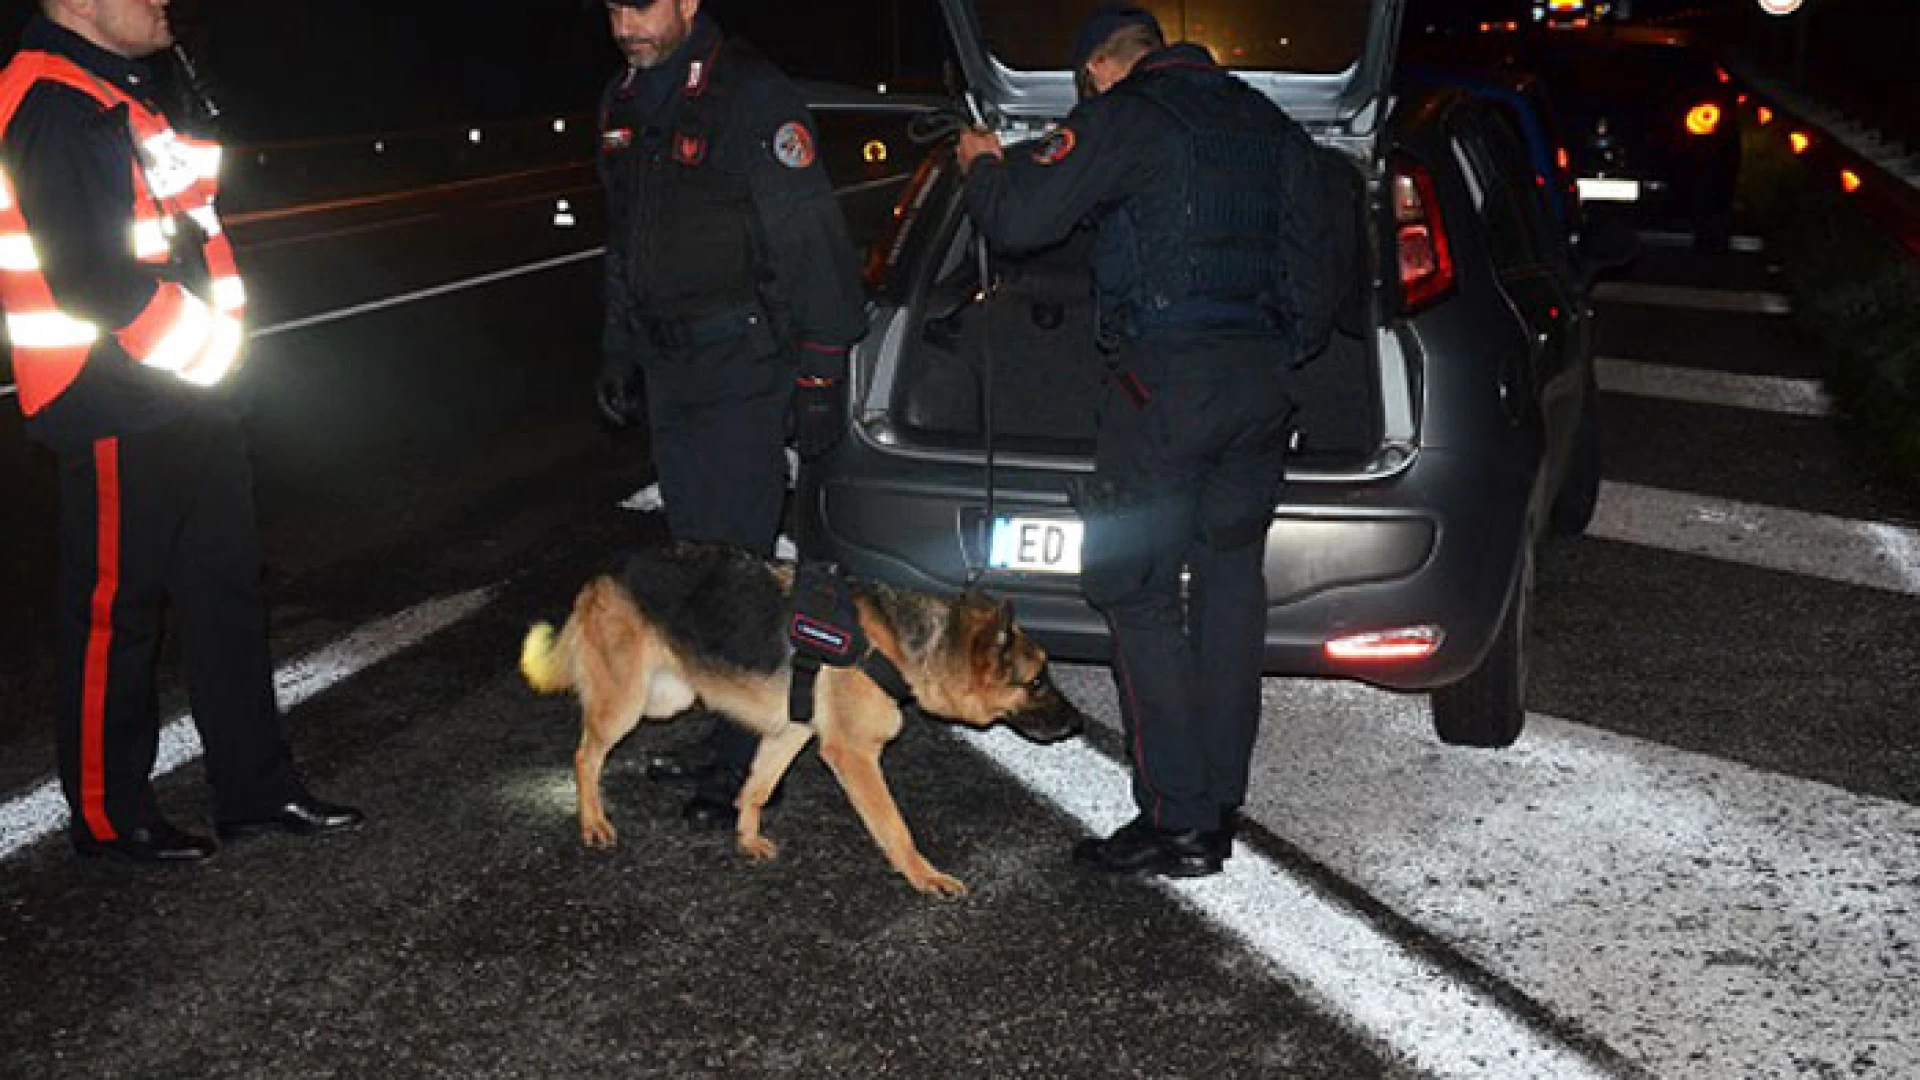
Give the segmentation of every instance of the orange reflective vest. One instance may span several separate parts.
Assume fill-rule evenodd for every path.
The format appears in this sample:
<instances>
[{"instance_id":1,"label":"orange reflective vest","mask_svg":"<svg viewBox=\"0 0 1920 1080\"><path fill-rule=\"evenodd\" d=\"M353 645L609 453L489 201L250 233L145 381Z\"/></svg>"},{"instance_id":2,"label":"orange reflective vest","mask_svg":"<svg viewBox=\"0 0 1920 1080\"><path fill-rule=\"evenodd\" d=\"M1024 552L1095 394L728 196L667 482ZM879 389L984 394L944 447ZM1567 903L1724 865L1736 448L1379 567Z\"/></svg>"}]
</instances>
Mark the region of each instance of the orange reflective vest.
<instances>
[{"instance_id":1,"label":"orange reflective vest","mask_svg":"<svg viewBox=\"0 0 1920 1080\"><path fill-rule=\"evenodd\" d=\"M44 277L34 241L4 168L0 168L0 304L4 305L20 407L31 418L73 385L94 349L109 338L134 361L199 387L218 386L238 364L245 337L241 321L246 293L215 207L221 149L217 144L178 135L164 117L68 59L44 52L22 50L0 74L0 137L4 134L31 88L47 80L69 86L97 100L104 110L125 105L135 152L133 170L134 204L128 208L127 249L132 258L157 269L170 264L183 219L191 219L206 238L201 251L212 282L205 298L172 281L161 281L143 310L127 326L105 329L60 310Z\"/></svg>"}]
</instances>

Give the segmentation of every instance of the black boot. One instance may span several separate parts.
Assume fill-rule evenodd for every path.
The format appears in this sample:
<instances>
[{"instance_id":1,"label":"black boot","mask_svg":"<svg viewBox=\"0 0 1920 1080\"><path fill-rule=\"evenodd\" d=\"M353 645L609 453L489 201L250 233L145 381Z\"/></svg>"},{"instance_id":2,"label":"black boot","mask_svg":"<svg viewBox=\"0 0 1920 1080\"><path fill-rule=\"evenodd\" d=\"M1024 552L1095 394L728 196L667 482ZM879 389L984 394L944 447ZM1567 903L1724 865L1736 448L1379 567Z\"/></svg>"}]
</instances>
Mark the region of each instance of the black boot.
<instances>
[{"instance_id":1,"label":"black boot","mask_svg":"<svg viewBox=\"0 0 1920 1080\"><path fill-rule=\"evenodd\" d=\"M321 800L305 793L300 793L273 807L246 816L222 820L217 823L217 834L224 840L235 840L274 832L302 836L323 836L351 832L359 829L365 822L365 815L358 809Z\"/></svg>"},{"instance_id":2,"label":"black boot","mask_svg":"<svg viewBox=\"0 0 1920 1080\"><path fill-rule=\"evenodd\" d=\"M737 824L738 814L736 803L740 790L747 778L747 770L715 766L698 784L693 795L682 808L682 818L697 829L732 830ZM776 807L783 798L784 779L773 789L764 808Z\"/></svg>"},{"instance_id":3,"label":"black boot","mask_svg":"<svg viewBox=\"0 0 1920 1080\"><path fill-rule=\"evenodd\" d=\"M1218 873L1222 868L1222 857L1216 853L1217 845L1208 843L1209 834L1196 829L1164 830L1154 828L1143 815L1137 817L1105 838L1088 838L1077 843L1073 850L1074 861L1105 873L1178 877L1200 877Z\"/></svg>"},{"instance_id":4,"label":"black boot","mask_svg":"<svg viewBox=\"0 0 1920 1080\"><path fill-rule=\"evenodd\" d=\"M145 864L176 865L203 862L214 854L216 846L212 840L183 831L162 820L157 820L148 825L123 831L117 839L105 841L95 839L83 828L75 827L71 835L72 845L78 855L88 858L111 859Z\"/></svg>"},{"instance_id":5,"label":"black boot","mask_svg":"<svg viewBox=\"0 0 1920 1080\"><path fill-rule=\"evenodd\" d=\"M1224 810L1221 814L1219 828L1202 833L1202 839L1213 858L1218 861L1223 862L1231 856L1233 842L1236 836L1239 823L1239 815L1237 810Z\"/></svg>"},{"instance_id":6,"label":"black boot","mask_svg":"<svg viewBox=\"0 0 1920 1080\"><path fill-rule=\"evenodd\" d=\"M691 745L655 751L644 759L643 770L645 777L652 782L698 784L713 773L717 764L712 752L703 742Z\"/></svg>"}]
</instances>

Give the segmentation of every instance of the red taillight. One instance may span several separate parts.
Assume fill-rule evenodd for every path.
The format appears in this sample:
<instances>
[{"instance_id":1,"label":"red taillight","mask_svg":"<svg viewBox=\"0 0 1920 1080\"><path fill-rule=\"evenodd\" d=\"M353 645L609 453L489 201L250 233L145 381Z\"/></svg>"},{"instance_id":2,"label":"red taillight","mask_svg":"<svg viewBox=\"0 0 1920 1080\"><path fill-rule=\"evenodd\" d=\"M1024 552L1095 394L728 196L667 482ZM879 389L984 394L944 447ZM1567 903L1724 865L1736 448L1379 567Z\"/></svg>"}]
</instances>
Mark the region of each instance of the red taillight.
<instances>
[{"instance_id":1,"label":"red taillight","mask_svg":"<svg viewBox=\"0 0 1920 1080\"><path fill-rule=\"evenodd\" d=\"M1561 171L1570 171L1570 155L1566 149L1563 147L1556 150L1556 161Z\"/></svg>"},{"instance_id":2,"label":"red taillight","mask_svg":"<svg viewBox=\"0 0 1920 1080\"><path fill-rule=\"evenodd\" d=\"M1323 649L1329 658L1340 661L1406 662L1425 659L1437 651L1445 637L1443 631L1437 626L1417 626L1347 636L1327 642Z\"/></svg>"},{"instance_id":3,"label":"red taillight","mask_svg":"<svg viewBox=\"0 0 1920 1080\"><path fill-rule=\"evenodd\" d=\"M1763 126L1769 125L1772 121L1774 117L1773 110L1764 106L1757 108L1756 116L1759 124Z\"/></svg>"},{"instance_id":4,"label":"red taillight","mask_svg":"<svg viewBox=\"0 0 1920 1080\"><path fill-rule=\"evenodd\" d=\"M1455 282L1455 269L1448 238L1431 175L1424 165L1402 159L1391 173L1391 196L1404 312L1410 314L1427 307L1451 291Z\"/></svg>"},{"instance_id":5,"label":"red taillight","mask_svg":"<svg viewBox=\"0 0 1920 1080\"><path fill-rule=\"evenodd\" d=\"M1692 134L1702 136L1709 135L1716 131L1722 118L1722 111L1719 105L1711 102L1697 105L1690 110L1686 116L1685 123L1686 129Z\"/></svg>"}]
</instances>

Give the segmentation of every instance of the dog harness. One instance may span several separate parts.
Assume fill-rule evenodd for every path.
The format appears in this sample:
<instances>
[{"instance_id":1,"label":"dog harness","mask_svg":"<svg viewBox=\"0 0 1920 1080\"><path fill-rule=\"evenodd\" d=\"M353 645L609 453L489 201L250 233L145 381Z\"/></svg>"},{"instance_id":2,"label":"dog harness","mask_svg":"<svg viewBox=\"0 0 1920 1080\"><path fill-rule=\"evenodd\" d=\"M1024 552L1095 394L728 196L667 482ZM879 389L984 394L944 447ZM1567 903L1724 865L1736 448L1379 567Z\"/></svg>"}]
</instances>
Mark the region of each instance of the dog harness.
<instances>
[{"instance_id":1,"label":"dog harness","mask_svg":"<svg viewBox=\"0 0 1920 1080\"><path fill-rule=\"evenodd\" d=\"M812 562L798 565L791 597L794 609L789 626L789 637L794 649L789 707L791 721L805 724L813 718L815 681L821 666L857 667L906 710L914 705L914 693L897 666L870 643L860 626L851 586L836 563Z\"/></svg>"}]
</instances>

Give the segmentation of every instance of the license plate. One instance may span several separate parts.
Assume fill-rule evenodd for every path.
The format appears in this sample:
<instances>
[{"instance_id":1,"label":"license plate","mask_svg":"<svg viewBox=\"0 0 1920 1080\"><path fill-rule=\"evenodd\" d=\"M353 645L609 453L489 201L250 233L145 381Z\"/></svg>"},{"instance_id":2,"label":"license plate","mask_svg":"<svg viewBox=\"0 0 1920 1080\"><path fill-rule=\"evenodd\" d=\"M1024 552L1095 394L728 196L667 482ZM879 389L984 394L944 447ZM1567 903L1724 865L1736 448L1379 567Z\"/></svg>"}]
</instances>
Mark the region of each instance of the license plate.
<instances>
[{"instance_id":1,"label":"license plate","mask_svg":"<svg viewBox=\"0 0 1920 1080\"><path fill-rule=\"evenodd\" d=\"M1083 523L1073 519L1024 517L996 518L993 527L989 566L993 568L1035 573L1076 574L1080 572Z\"/></svg>"},{"instance_id":2,"label":"license plate","mask_svg":"<svg viewBox=\"0 0 1920 1080\"><path fill-rule=\"evenodd\" d=\"M1601 178L1580 178L1578 182L1580 197L1585 201L1638 202L1641 194L1641 186L1638 180Z\"/></svg>"}]
</instances>

